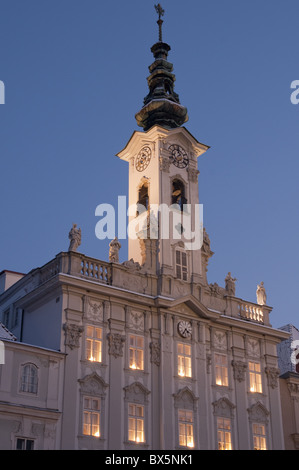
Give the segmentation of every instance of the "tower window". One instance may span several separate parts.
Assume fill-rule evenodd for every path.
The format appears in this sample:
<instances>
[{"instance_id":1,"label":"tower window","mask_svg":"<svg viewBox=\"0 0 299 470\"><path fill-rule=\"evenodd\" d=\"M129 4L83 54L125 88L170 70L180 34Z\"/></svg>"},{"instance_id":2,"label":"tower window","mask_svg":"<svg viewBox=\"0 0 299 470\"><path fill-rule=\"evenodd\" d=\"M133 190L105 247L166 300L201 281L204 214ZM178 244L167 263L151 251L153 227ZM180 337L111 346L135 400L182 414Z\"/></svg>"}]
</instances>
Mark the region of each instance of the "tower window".
<instances>
[{"instance_id":1,"label":"tower window","mask_svg":"<svg viewBox=\"0 0 299 470\"><path fill-rule=\"evenodd\" d=\"M149 204L148 186L147 184L143 184L139 190L138 196L137 209L137 216L148 210Z\"/></svg>"},{"instance_id":2,"label":"tower window","mask_svg":"<svg viewBox=\"0 0 299 470\"><path fill-rule=\"evenodd\" d=\"M176 250L175 254L176 268L176 276L177 278L182 280L187 281L187 257L186 252L180 250Z\"/></svg>"},{"instance_id":3,"label":"tower window","mask_svg":"<svg viewBox=\"0 0 299 470\"><path fill-rule=\"evenodd\" d=\"M172 205L177 204L182 212L184 208L184 204L187 204L187 200L185 196L185 187L182 181L175 179L172 184Z\"/></svg>"}]
</instances>

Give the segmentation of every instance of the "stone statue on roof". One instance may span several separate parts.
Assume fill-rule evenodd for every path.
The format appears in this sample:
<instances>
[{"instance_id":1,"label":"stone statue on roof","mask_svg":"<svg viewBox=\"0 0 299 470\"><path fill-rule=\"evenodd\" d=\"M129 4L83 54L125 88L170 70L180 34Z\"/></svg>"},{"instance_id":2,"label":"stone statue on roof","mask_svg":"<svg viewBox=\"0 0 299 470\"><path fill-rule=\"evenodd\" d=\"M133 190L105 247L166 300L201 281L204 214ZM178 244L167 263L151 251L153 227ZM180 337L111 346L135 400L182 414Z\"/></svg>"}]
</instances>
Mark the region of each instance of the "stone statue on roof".
<instances>
[{"instance_id":1,"label":"stone statue on roof","mask_svg":"<svg viewBox=\"0 0 299 470\"><path fill-rule=\"evenodd\" d=\"M79 229L77 228L77 224L73 224L72 228L69 233L69 237L70 243L68 251L77 251L77 249L81 244L81 228Z\"/></svg>"}]
</instances>

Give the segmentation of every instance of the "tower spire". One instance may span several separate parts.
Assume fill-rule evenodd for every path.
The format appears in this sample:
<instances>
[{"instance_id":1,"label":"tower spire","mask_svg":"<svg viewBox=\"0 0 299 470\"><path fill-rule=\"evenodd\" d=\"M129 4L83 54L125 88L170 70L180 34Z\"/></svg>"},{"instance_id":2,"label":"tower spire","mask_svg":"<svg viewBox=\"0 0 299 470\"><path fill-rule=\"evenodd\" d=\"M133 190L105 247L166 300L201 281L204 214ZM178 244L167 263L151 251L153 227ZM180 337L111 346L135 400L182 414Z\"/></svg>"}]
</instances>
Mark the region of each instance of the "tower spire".
<instances>
[{"instance_id":1,"label":"tower spire","mask_svg":"<svg viewBox=\"0 0 299 470\"><path fill-rule=\"evenodd\" d=\"M162 28L163 20L161 19L162 15L163 17L165 12L164 10L159 3L158 5L155 5L155 8L159 16L159 18L157 22L159 27L159 42L162 42Z\"/></svg>"},{"instance_id":2,"label":"tower spire","mask_svg":"<svg viewBox=\"0 0 299 470\"><path fill-rule=\"evenodd\" d=\"M146 131L156 124L168 129L179 127L188 120L187 109L179 103L179 96L174 90L175 75L172 73L173 69L173 65L167 60L168 54L171 48L168 44L162 41L162 27L163 21L160 17L164 16L164 11L160 4L154 6L159 16L158 22L159 30L159 41L152 46L151 51L153 53L155 61L149 66L150 75L147 79L149 88L149 93L144 99L144 106L135 116L138 125Z\"/></svg>"}]
</instances>

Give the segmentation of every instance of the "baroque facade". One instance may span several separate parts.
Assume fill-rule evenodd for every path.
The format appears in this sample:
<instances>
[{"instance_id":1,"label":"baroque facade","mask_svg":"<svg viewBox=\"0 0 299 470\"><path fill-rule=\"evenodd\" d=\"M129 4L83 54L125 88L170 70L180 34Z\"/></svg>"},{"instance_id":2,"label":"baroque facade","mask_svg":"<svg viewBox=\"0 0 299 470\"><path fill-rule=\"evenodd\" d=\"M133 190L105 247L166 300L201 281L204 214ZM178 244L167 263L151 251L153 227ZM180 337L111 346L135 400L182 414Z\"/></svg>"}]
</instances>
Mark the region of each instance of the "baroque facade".
<instances>
[{"instance_id":1,"label":"baroque facade","mask_svg":"<svg viewBox=\"0 0 299 470\"><path fill-rule=\"evenodd\" d=\"M199 205L197 160L210 148L195 139L183 125L189 119L174 90L173 66L168 60L169 45L162 41L162 8L158 6L159 41L152 47L154 62L149 68L149 92L135 120L144 130L135 131L118 157L128 162L129 180L129 205L135 209L128 215L136 236L129 239L128 261L120 263L118 253L121 244L115 239L111 244L108 262L86 256L78 251L81 243L81 232L75 225L70 232L70 247L43 266L25 275L16 275L5 270L1 275L3 291L0 297L1 321L13 336L2 333L6 361L0 367L0 412L1 448L72 449L164 449L284 449L284 440L278 379L277 346L289 334L270 325L271 307L267 306L261 283L256 304L237 297L234 278L229 272L222 286L207 281L208 260L213 255L209 237L205 229L199 247L188 242L186 232L198 233L199 224L194 208ZM161 235L161 213L152 209L161 206L172 209L169 213L172 230L165 236Z\"/></svg>"}]
</instances>

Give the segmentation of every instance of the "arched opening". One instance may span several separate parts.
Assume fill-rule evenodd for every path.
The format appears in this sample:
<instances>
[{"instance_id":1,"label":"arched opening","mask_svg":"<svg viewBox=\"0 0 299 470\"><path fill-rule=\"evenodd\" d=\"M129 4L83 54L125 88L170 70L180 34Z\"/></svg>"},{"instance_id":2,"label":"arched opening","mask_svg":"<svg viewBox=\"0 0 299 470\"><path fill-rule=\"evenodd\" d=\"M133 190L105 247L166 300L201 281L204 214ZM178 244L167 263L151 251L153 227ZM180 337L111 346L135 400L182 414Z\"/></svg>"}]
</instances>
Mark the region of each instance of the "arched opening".
<instances>
[{"instance_id":1,"label":"arched opening","mask_svg":"<svg viewBox=\"0 0 299 470\"><path fill-rule=\"evenodd\" d=\"M137 216L148 210L149 206L149 202L148 185L147 183L144 183L140 188L138 192L137 212Z\"/></svg>"},{"instance_id":2,"label":"arched opening","mask_svg":"<svg viewBox=\"0 0 299 470\"><path fill-rule=\"evenodd\" d=\"M187 204L187 200L185 196L185 187L182 181L175 179L172 183L172 204L177 204L180 208L181 211L183 211L184 207L183 208L184 204Z\"/></svg>"}]
</instances>

